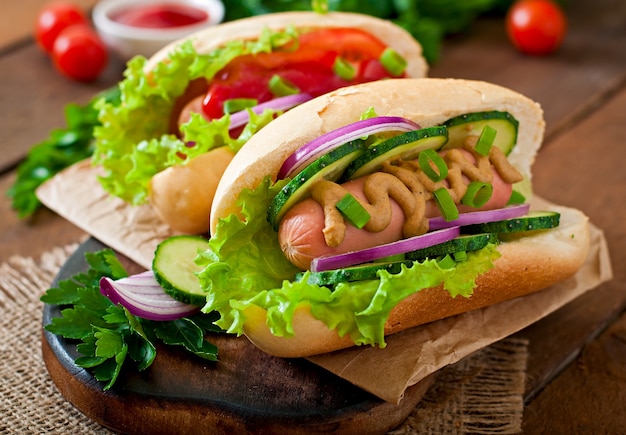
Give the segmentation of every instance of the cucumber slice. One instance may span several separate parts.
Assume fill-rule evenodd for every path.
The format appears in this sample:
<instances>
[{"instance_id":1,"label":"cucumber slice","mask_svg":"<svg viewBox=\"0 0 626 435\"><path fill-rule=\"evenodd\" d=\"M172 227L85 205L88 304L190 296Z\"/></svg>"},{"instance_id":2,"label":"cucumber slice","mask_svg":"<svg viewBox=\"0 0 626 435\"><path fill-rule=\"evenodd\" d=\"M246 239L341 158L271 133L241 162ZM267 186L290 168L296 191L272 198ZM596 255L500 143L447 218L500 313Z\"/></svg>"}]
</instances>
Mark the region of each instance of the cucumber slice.
<instances>
[{"instance_id":1,"label":"cucumber slice","mask_svg":"<svg viewBox=\"0 0 626 435\"><path fill-rule=\"evenodd\" d=\"M465 252L478 250L484 248L489 243L498 243L497 235L493 233L484 233L480 234L464 235L443 243L419 250L413 251L405 254L405 257L410 260L422 260L426 258L434 258L458 252Z\"/></svg>"},{"instance_id":2,"label":"cucumber slice","mask_svg":"<svg viewBox=\"0 0 626 435\"><path fill-rule=\"evenodd\" d=\"M347 166L363 152L363 140L359 139L347 143L338 147L309 164L280 190L273 199L268 209L268 219L271 225L276 229L285 213L293 206L308 195L310 186L317 181L321 179L336 181L341 175Z\"/></svg>"},{"instance_id":3,"label":"cucumber slice","mask_svg":"<svg viewBox=\"0 0 626 435\"><path fill-rule=\"evenodd\" d=\"M493 144L502 150L505 155L509 154L515 146L517 140L518 122L509 112L492 111L480 112L461 115L450 119L444 123L448 130L448 141L443 149L460 147L464 139L469 135L480 135L485 125L488 125L498 131Z\"/></svg>"},{"instance_id":4,"label":"cucumber slice","mask_svg":"<svg viewBox=\"0 0 626 435\"><path fill-rule=\"evenodd\" d=\"M416 261L422 261L427 258L435 258L459 252L465 252L478 250L483 248L489 243L498 243L497 234L478 234L461 236L447 242L427 248L410 252L404 255L404 260L387 262L376 262L350 267L317 272L309 272L307 283L323 286L333 286L341 282L350 282L355 281L377 279L379 270L384 270L392 274L400 273L402 265L410 266ZM301 272L296 275L296 280L300 281L304 278L305 272Z\"/></svg>"},{"instance_id":5,"label":"cucumber slice","mask_svg":"<svg viewBox=\"0 0 626 435\"><path fill-rule=\"evenodd\" d=\"M362 265L339 269L316 272L309 272L307 283L322 286L333 286L341 282L347 282L377 279L377 274L381 269L393 274L399 273L403 264L409 266L414 263L411 261L399 261L401 262L381 263L370 263ZM302 272L296 275L296 280L301 282L306 272Z\"/></svg>"},{"instance_id":6,"label":"cucumber slice","mask_svg":"<svg viewBox=\"0 0 626 435\"><path fill-rule=\"evenodd\" d=\"M206 295L201 288L196 275L201 269L194 260L199 251L208 250L209 242L205 237L188 235L171 236L159 244L155 251L152 267L156 281L164 288L165 292L177 300L184 303L202 306L206 303Z\"/></svg>"},{"instance_id":7,"label":"cucumber slice","mask_svg":"<svg viewBox=\"0 0 626 435\"><path fill-rule=\"evenodd\" d=\"M546 211L531 211L525 216L520 217L507 220L471 225L463 227L463 232L472 234L486 232L499 233L510 233L549 229L558 226L560 221L560 214L556 212Z\"/></svg>"},{"instance_id":8,"label":"cucumber slice","mask_svg":"<svg viewBox=\"0 0 626 435\"><path fill-rule=\"evenodd\" d=\"M342 180L347 180L357 178L363 175L369 174L379 170L385 161L400 158L407 160L415 158L422 151L428 149L438 150L445 144L448 139L448 135L446 127L442 126L437 126L408 132L399 135L372 146L366 150L346 168Z\"/></svg>"}]
</instances>

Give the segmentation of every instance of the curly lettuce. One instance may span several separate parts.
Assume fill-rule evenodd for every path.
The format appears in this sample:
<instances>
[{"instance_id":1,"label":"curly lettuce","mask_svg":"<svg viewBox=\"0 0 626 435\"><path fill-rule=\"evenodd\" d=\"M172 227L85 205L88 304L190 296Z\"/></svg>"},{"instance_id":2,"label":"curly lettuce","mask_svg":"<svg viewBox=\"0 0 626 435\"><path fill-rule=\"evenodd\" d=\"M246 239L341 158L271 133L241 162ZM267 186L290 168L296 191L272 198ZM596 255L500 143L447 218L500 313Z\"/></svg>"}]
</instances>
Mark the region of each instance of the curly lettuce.
<instances>
[{"instance_id":1,"label":"curly lettuce","mask_svg":"<svg viewBox=\"0 0 626 435\"><path fill-rule=\"evenodd\" d=\"M297 34L293 28L282 31L264 30L257 41L233 41L206 54L198 53L190 40L184 43L171 53L166 61L160 63L148 73L145 68L148 59L142 56L136 56L128 62L123 79L119 84L121 104L113 104L102 99L96 103L100 125L94 128L95 149L92 162L104 168L104 173L100 178L100 182L106 191L134 205L147 202L149 182L153 175L168 167L183 163L193 157L220 146L228 146L236 153L249 138L278 114L275 110L266 110L258 115L249 110L250 120L238 138L232 138L229 133L230 119L228 115L210 122L196 113L181 129L181 138L169 131L170 116L177 98L183 94L192 80L199 79L209 80L232 60L240 55L270 52L292 41L297 41Z\"/></svg>"},{"instance_id":2,"label":"curly lettuce","mask_svg":"<svg viewBox=\"0 0 626 435\"><path fill-rule=\"evenodd\" d=\"M349 335L356 344L385 346L384 326L392 308L405 298L424 289L442 284L452 297L470 297L478 276L493 267L493 262L500 256L495 245L489 245L481 250L469 253L466 261L460 262L452 269L442 269L436 260L417 262L394 275L380 270L379 279L339 284L334 289L307 283L306 275L300 282L293 281L298 270L286 259L280 248L276 233L266 219L268 205L282 184L273 185L267 179L254 191L244 190L239 199L244 221L233 215L220 221L210 243L209 250L198 255L196 261L202 268L198 275L201 285L208 294L204 312L219 311L220 317L216 324L231 333L242 334L246 310L254 305L267 311L267 324L274 335L288 337L293 335L293 314L300 305L308 305L313 316L322 321L331 329L336 329L341 336Z\"/></svg>"}]
</instances>

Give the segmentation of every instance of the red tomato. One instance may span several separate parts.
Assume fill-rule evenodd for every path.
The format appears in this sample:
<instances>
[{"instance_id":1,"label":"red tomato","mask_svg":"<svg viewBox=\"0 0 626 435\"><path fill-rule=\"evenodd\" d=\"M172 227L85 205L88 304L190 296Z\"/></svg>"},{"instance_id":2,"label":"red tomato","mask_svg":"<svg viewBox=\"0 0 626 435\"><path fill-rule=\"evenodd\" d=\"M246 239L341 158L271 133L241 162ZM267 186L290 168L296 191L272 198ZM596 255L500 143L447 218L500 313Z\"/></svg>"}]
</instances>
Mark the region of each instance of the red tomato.
<instances>
[{"instance_id":1,"label":"red tomato","mask_svg":"<svg viewBox=\"0 0 626 435\"><path fill-rule=\"evenodd\" d=\"M88 24L87 19L82 10L76 5L70 2L58 1L46 5L40 11L36 19L35 32L35 37L38 44L45 52L51 53L53 48L54 42L63 29L75 24Z\"/></svg>"},{"instance_id":2,"label":"red tomato","mask_svg":"<svg viewBox=\"0 0 626 435\"><path fill-rule=\"evenodd\" d=\"M346 28L328 28L315 30L300 35L297 50L290 46L270 53L262 53L237 57L213 79L203 103L203 113L211 119L223 116L223 102L231 98L254 98L261 103L273 98L267 83L273 75L277 75L293 84L303 92L316 96L347 85L390 77L378 60L386 47L379 40L363 31ZM348 80L339 77L333 70L333 66L338 56L352 65L355 69L355 77Z\"/></svg>"},{"instance_id":3,"label":"red tomato","mask_svg":"<svg viewBox=\"0 0 626 435\"><path fill-rule=\"evenodd\" d=\"M57 38L53 46L52 57L56 68L64 75L75 80L88 82L95 80L100 74L106 65L108 59L108 55L105 47L102 41L93 29L86 25L77 24L69 27L62 31Z\"/></svg>"},{"instance_id":4,"label":"red tomato","mask_svg":"<svg viewBox=\"0 0 626 435\"><path fill-rule=\"evenodd\" d=\"M511 6L506 17L506 27L509 38L512 42L521 52L532 55L547 55L559 48L566 32L567 22L563 11L558 4L550 0L519 0Z\"/></svg>"}]
</instances>

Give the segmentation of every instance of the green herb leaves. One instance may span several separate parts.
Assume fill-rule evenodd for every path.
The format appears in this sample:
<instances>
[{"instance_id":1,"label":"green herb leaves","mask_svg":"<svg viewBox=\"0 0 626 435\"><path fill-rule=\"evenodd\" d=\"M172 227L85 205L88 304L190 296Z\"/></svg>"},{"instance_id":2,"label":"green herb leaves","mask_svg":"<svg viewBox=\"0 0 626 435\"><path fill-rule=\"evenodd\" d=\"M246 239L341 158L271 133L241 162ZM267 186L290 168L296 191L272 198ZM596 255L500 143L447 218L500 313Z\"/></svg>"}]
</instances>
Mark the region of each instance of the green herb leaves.
<instances>
[{"instance_id":1,"label":"green herb leaves","mask_svg":"<svg viewBox=\"0 0 626 435\"><path fill-rule=\"evenodd\" d=\"M96 101L103 100L115 105L119 103L119 90L116 86L95 96L87 105L83 106L71 103L65 107L66 127L52 131L47 139L31 148L26 158L17 168L17 177L14 183L9 189L7 194L12 200L12 206L21 218L26 218L34 213L42 205L34 193L37 187L63 169L90 156L93 152L93 128L99 124L98 117L98 111L95 107Z\"/></svg>"},{"instance_id":2,"label":"green herb leaves","mask_svg":"<svg viewBox=\"0 0 626 435\"><path fill-rule=\"evenodd\" d=\"M194 355L212 361L217 361L217 347L205 340L206 331L219 332L219 328L212 323L218 318L214 313L198 315L173 321L161 322L150 321L131 315L123 306L115 305L100 293L99 286L100 278L104 276L117 280L128 275L112 250L105 249L92 253L87 253L85 257L89 267L86 272L77 274L66 280L60 281L57 287L49 289L40 299L47 304L62 306L61 317L54 317L45 329L50 332L68 339L77 340L76 350L82 355L74 360L77 365L89 370L96 379L105 383L105 391L113 386L125 366L133 363L137 370L144 370L152 364L156 356L156 342L160 340L167 345L181 346Z\"/></svg>"}]
</instances>

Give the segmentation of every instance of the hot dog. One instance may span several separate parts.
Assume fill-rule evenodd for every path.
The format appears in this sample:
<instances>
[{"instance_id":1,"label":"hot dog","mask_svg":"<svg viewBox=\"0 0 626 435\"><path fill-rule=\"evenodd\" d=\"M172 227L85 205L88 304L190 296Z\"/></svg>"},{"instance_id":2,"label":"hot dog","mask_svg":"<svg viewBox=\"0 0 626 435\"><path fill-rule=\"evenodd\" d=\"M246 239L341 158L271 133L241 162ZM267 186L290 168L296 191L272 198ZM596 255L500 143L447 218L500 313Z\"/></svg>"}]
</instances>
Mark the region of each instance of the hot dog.
<instances>
[{"instance_id":1,"label":"hot dog","mask_svg":"<svg viewBox=\"0 0 626 435\"><path fill-rule=\"evenodd\" d=\"M383 242L399 238L392 246L412 244L424 237L437 237L459 224L459 234L470 233L471 226L456 223L467 217L497 214L524 211L521 220L527 219L528 206L518 204L500 208L519 192L527 201L532 197L531 167L542 141L544 128L543 112L537 103L511 90L484 82L449 79L393 79L340 89L305 103L277 119L248 142L228 166L218 186L211 213L212 235L209 251L195 259L203 269L197 276L208 297L203 310L220 312L219 325L231 332L246 335L256 346L271 354L284 357L308 356L356 345L385 345L385 336L422 324L538 291L573 275L583 263L589 247L588 219L581 211L555 205L559 221L544 228L529 227L503 235L513 224L509 218L482 229L489 241L477 249L469 248L448 266L442 262L450 255L439 249L448 242L437 243L422 257L423 250L404 250L402 260L396 256L364 260L354 266L340 266L335 269L314 268L331 260L338 263L367 251L347 252L346 256L314 257L314 264L293 264L281 249L278 229L294 216L305 217L286 233L312 230L319 244L324 245L325 216L299 213L298 207L320 208L312 189L329 184L346 187L341 181L361 156L379 153L385 142L409 133L388 133L364 137L357 128L357 151L346 160L330 160L331 150L284 178L286 162L292 167L294 153L304 156L311 143L327 143L343 128L356 126L364 113L375 113L372 123L386 117L400 117L420 131L443 131L445 136L436 147L412 151L411 147L424 141L412 142L393 158L375 163L373 172L390 174L407 165L416 168L405 180L416 204L423 204L422 218L409 235L398 229L419 206L395 213L393 234L383 236ZM454 201L458 184L470 190L474 169L484 164L489 176L477 186L492 185L492 205L482 200L461 208L458 216L439 203L443 188ZM470 161L459 183L452 178L442 179L437 161L426 149L439 149L441 154L455 153ZM357 227L355 216L345 211L345 240L360 249L377 236ZM319 162L341 161L343 166L337 174L335 164L322 167L323 176L306 185L309 168L319 169ZM486 149L480 135L489 129L482 124L495 127L497 134ZM411 180L420 180L424 187L430 183L419 171L434 177L424 196ZM296 201L285 200L287 210L277 207L286 191L301 197ZM500 138L507 136L515 143L512 149L501 149ZM493 119L507 119L505 124L517 126L508 132ZM377 273L364 279L356 276L373 267ZM423 154L431 157L424 166L413 164ZM290 190L291 183L304 183L305 189ZM327 272L333 280L330 284L319 280ZM455 171L455 164L447 162L448 173ZM358 197L362 188L360 183L352 192ZM486 212L478 210L484 207L498 209ZM436 206L430 195L436 190Z\"/></svg>"},{"instance_id":2,"label":"hot dog","mask_svg":"<svg viewBox=\"0 0 626 435\"><path fill-rule=\"evenodd\" d=\"M105 190L132 204L150 203L159 217L177 231L188 233L207 233L208 215L217 181L232 157L246 141L273 118L303 101L343 86L391 77L424 77L428 67L421 53L421 46L404 30L386 21L360 14L336 13L291 12L259 16L215 26L167 46L148 59L139 56L130 61L120 86L123 103L119 106L103 103L100 110L101 127L96 129L94 163L103 167L106 173L100 179ZM184 166L205 153L215 153L189 170Z\"/></svg>"}]
</instances>

